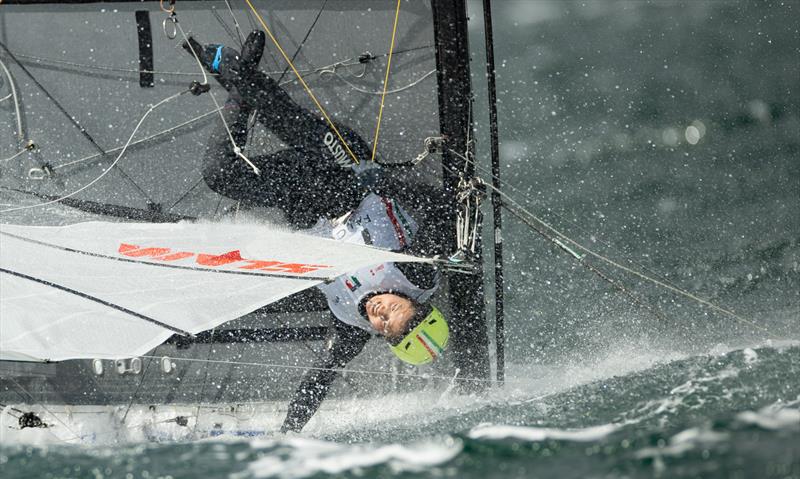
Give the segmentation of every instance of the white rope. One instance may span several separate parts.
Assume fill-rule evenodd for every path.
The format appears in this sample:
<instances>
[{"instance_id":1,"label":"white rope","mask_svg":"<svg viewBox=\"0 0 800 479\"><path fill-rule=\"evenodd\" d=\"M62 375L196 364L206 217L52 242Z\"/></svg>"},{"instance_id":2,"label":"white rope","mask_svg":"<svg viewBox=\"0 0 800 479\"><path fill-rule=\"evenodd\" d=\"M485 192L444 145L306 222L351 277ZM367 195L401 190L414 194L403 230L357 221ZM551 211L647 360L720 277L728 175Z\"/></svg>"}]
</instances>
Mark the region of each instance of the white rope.
<instances>
[{"instance_id":1,"label":"white rope","mask_svg":"<svg viewBox=\"0 0 800 479\"><path fill-rule=\"evenodd\" d=\"M330 72L321 71L320 76L324 73L331 73L354 90L365 94L374 95L382 95L383 91L372 91L361 88L346 79L336 71ZM404 86L386 92L386 94L392 94L401 92L410 89L437 72L437 70L431 70L419 78Z\"/></svg>"},{"instance_id":2,"label":"white rope","mask_svg":"<svg viewBox=\"0 0 800 479\"><path fill-rule=\"evenodd\" d=\"M129 147L137 145L169 133L207 117L216 113L215 109L183 122L176 125L170 128L130 143ZM66 163L52 167L53 170L57 170L88 161L101 156L118 151L125 146L119 146L105 151L105 153L97 153Z\"/></svg>"},{"instance_id":3,"label":"white rope","mask_svg":"<svg viewBox=\"0 0 800 479\"><path fill-rule=\"evenodd\" d=\"M14 80L4 62L0 59L0 67L4 72L5 75L8 80L9 87L11 91L10 95L13 99L15 113L15 117L17 125L17 135L20 142L24 142L25 138L23 130L22 121L18 98Z\"/></svg>"},{"instance_id":4,"label":"white rope","mask_svg":"<svg viewBox=\"0 0 800 479\"><path fill-rule=\"evenodd\" d=\"M18 152L10 157L0 160L0 162L7 162L12 160L18 157L30 149L26 148L23 148Z\"/></svg>"}]
</instances>

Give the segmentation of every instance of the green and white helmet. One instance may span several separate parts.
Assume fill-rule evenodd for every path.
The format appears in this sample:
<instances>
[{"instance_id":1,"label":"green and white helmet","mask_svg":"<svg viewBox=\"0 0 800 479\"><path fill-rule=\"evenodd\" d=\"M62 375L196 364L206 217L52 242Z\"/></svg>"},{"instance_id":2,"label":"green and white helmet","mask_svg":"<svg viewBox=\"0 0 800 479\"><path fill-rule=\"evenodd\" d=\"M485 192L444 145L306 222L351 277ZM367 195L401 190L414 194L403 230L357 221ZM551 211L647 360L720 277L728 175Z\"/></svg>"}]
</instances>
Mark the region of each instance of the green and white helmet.
<instances>
[{"instance_id":1,"label":"green and white helmet","mask_svg":"<svg viewBox=\"0 0 800 479\"><path fill-rule=\"evenodd\" d=\"M447 345L449 337L449 327L443 315L435 306L425 306L409 323L410 331L406 333L404 337L391 346L393 353L400 359L407 363L414 365L422 365L437 359L443 352Z\"/></svg>"}]
</instances>

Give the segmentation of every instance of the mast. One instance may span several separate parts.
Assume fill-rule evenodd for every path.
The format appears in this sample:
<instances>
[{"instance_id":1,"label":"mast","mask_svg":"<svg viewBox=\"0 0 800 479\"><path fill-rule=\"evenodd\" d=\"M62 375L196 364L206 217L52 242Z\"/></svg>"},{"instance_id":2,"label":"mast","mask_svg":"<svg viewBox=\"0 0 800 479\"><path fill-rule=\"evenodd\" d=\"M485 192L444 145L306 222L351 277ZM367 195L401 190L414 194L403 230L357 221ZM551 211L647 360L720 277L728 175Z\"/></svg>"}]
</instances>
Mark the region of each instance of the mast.
<instances>
[{"instance_id":1,"label":"mast","mask_svg":"<svg viewBox=\"0 0 800 479\"><path fill-rule=\"evenodd\" d=\"M452 204L457 206L456 195L459 177L452 172L463 171L470 177L474 170L473 165L449 151L464 152L468 150L467 138L472 129L471 112L472 93L470 76L466 0L432 0L436 54L440 130L446 144L442 156L444 186L452 196ZM482 258L479 244L474 259L476 267L474 274L453 274L449 276L449 285L451 309L451 333L450 346L455 367L459 370L459 377L478 379L489 379L490 370L487 325L484 299ZM485 389L488 383L480 381L462 381L460 386L476 390ZM453 217L452 231L456 231Z\"/></svg>"},{"instance_id":2,"label":"mast","mask_svg":"<svg viewBox=\"0 0 800 479\"><path fill-rule=\"evenodd\" d=\"M499 193L501 187L500 180L499 146L498 135L497 104L495 68L493 46L493 36L491 6L491 0L483 0L484 26L488 93L489 99L492 187L491 202L493 211L495 304L496 362L497 366L496 377L498 381L504 381L504 369L505 357L504 350L505 342L504 319L504 288L501 201Z\"/></svg>"}]
</instances>

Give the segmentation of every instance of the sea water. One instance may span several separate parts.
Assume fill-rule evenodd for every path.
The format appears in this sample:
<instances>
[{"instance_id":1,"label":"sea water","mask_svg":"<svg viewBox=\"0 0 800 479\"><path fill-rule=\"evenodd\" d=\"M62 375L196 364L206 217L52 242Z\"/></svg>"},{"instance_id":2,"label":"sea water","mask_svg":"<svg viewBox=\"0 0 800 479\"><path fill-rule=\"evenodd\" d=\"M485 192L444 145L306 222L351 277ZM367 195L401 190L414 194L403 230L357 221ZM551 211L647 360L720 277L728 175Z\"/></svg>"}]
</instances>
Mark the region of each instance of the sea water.
<instances>
[{"instance_id":1,"label":"sea water","mask_svg":"<svg viewBox=\"0 0 800 479\"><path fill-rule=\"evenodd\" d=\"M796 379L800 366L800 344L794 342L705 355L660 360L626 351L625 357L607 357L596 363L539 371L543 386L538 397L525 390L528 376L510 375L508 385L483 397L452 396L431 406L422 398L386 399L396 411L389 420L381 420L381 413L365 414L361 404L343 404L337 415L312 423L304 434L269 434L251 439L228 435L196 441L79 446L4 446L0 453L3 478L61 478L84 477L186 478L199 477L264 478L337 477L445 477L464 478L503 477L797 477L800 472L800 385ZM523 366L510 365L510 371L525 371Z\"/></svg>"},{"instance_id":2,"label":"sea water","mask_svg":"<svg viewBox=\"0 0 800 479\"><path fill-rule=\"evenodd\" d=\"M544 477L682 477L799 478L800 472L800 106L798 63L797 2L508 2L495 2L494 13L503 178L507 188L531 210L604 255L632 259L646 271L736 312L742 320L633 280L625 284L663 312L663 317L635 305L509 217L505 227L507 381L473 397L444 389L432 396L396 395L377 400L343 402L317 415L302 434L277 434L278 415L264 417L264 434L247 438L225 433L215 437L84 445L0 445L0 475L4 478L394 477L515 478ZM485 110L480 4L470 3L477 113ZM479 157L487 158L486 117L476 113Z\"/></svg>"}]
</instances>

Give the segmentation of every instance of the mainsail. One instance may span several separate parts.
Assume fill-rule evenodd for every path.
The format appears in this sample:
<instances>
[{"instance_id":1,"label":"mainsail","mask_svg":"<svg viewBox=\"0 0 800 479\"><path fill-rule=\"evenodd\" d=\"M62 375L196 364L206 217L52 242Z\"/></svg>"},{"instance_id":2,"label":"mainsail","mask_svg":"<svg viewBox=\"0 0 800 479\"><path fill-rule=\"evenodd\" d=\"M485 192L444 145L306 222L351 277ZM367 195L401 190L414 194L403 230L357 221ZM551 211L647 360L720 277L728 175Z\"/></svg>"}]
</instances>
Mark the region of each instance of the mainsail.
<instances>
[{"instance_id":1,"label":"mainsail","mask_svg":"<svg viewBox=\"0 0 800 479\"><path fill-rule=\"evenodd\" d=\"M418 258L367 247L255 225L198 223L154 224L90 222L61 227L0 225L0 360L61 360L77 358L121 358L144 354L174 334L194 334L237 318L256 309L350 271L388 261L427 261Z\"/></svg>"}]
</instances>

